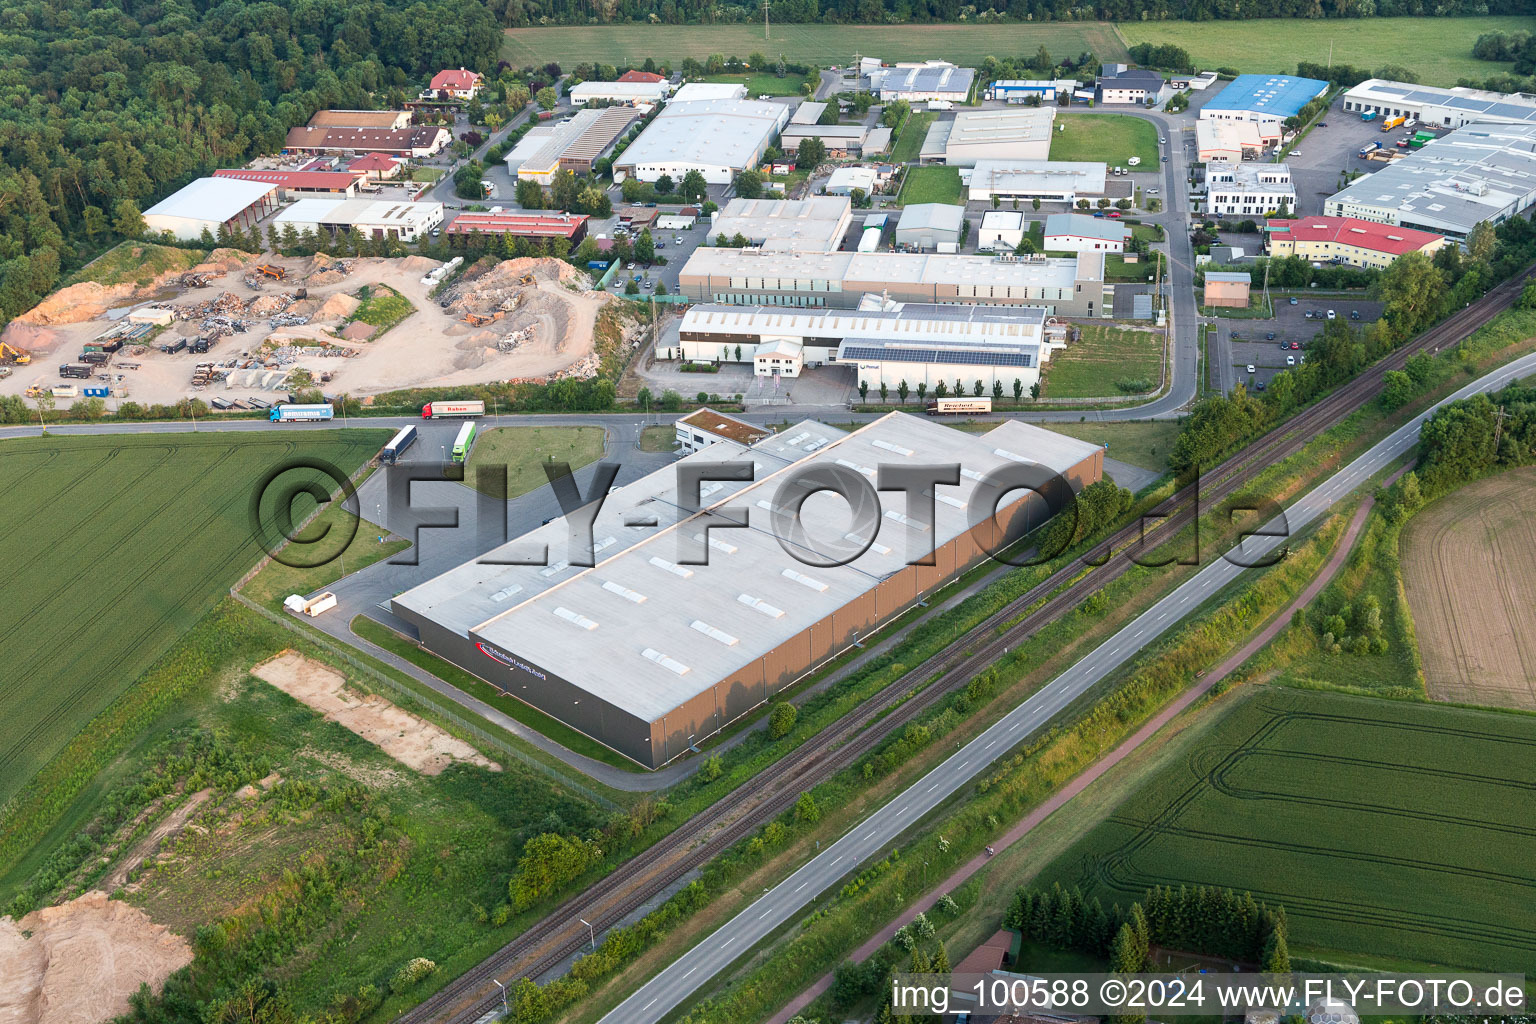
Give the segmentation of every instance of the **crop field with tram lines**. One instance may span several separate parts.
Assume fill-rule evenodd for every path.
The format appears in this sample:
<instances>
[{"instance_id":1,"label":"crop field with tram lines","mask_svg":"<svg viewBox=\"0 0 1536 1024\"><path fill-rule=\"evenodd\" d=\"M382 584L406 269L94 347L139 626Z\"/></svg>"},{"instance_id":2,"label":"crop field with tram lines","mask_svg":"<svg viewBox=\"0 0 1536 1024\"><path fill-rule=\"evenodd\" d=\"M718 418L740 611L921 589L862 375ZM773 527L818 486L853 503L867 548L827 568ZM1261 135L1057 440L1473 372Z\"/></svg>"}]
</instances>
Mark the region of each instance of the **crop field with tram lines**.
<instances>
[{"instance_id":1,"label":"crop field with tram lines","mask_svg":"<svg viewBox=\"0 0 1536 1024\"><path fill-rule=\"evenodd\" d=\"M1206 884L1252 891L1258 900L1284 905L1289 918L1292 952L1351 962L1350 955L1495 970L1530 971L1536 967L1536 921L1529 913L1536 891L1530 868L1536 853L1536 718L1506 713L1400 702L1322 692L1273 688L1256 693L1229 710L1200 743L1160 767L1150 780L1045 871L1042 880L1079 884L1106 903L1126 904L1154 885Z\"/></svg>"},{"instance_id":2,"label":"crop field with tram lines","mask_svg":"<svg viewBox=\"0 0 1536 1024\"><path fill-rule=\"evenodd\" d=\"M56 752L216 603L263 554L252 537L249 508L253 491L267 471L301 456L326 461L348 474L373 455L390 433L385 430L267 433L31 437L0 442L0 557L0 641L8 655L0 676L0 705L7 710L0 728L0 806L17 793ZM303 479L324 479L311 470L284 473L280 488ZM313 506L306 497L293 510L300 518Z\"/></svg>"}]
</instances>

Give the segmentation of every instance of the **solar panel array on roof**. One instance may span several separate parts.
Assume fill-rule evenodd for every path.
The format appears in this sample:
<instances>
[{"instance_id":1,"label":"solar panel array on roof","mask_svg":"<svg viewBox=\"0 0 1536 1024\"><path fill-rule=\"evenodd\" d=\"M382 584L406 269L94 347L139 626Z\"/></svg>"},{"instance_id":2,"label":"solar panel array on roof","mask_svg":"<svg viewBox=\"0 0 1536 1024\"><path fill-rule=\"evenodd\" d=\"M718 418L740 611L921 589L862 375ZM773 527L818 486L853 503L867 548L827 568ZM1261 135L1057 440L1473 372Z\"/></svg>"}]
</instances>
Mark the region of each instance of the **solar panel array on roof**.
<instances>
[{"instance_id":1,"label":"solar panel array on roof","mask_svg":"<svg viewBox=\"0 0 1536 1024\"><path fill-rule=\"evenodd\" d=\"M1030 367L1034 365L1032 354L1004 348L959 347L955 348L923 348L892 343L876 345L843 345L839 351L839 360L886 360L934 364Z\"/></svg>"}]
</instances>

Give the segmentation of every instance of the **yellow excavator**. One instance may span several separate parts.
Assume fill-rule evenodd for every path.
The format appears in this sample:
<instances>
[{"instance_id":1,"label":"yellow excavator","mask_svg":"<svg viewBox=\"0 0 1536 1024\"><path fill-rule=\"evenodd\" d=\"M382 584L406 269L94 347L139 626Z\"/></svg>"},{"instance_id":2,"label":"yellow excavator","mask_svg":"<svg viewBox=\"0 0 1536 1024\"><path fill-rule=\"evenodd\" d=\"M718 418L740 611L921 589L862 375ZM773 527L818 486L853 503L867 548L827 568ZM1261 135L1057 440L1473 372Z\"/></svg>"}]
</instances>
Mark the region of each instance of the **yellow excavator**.
<instances>
[{"instance_id":1,"label":"yellow excavator","mask_svg":"<svg viewBox=\"0 0 1536 1024\"><path fill-rule=\"evenodd\" d=\"M18 365L25 365L31 363L31 355L27 352L0 341L0 360L14 363Z\"/></svg>"}]
</instances>

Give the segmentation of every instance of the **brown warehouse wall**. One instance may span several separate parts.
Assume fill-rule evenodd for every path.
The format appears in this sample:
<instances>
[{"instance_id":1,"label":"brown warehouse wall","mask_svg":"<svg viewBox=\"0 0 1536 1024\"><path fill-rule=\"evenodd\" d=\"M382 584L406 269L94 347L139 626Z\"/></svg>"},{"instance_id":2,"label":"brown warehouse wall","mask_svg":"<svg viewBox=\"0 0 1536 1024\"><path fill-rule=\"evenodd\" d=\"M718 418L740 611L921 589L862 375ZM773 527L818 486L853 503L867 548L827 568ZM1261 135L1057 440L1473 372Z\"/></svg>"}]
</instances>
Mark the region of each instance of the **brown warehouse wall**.
<instances>
[{"instance_id":1,"label":"brown warehouse wall","mask_svg":"<svg viewBox=\"0 0 1536 1024\"><path fill-rule=\"evenodd\" d=\"M998 533L1008 544L1043 521L1044 502L1032 497L1004 511L1005 523L985 521L935 549L933 566L908 565L820 621L790 637L763 656L649 724L579 688L539 666L513 667L488 657L475 646L475 638L460 635L397 607L396 612L417 625L425 646L494 685L645 766L660 767L774 697L790 685L989 556L987 551L999 549ZM1101 478L1103 454L1101 449L1063 474L1076 491Z\"/></svg>"}]
</instances>

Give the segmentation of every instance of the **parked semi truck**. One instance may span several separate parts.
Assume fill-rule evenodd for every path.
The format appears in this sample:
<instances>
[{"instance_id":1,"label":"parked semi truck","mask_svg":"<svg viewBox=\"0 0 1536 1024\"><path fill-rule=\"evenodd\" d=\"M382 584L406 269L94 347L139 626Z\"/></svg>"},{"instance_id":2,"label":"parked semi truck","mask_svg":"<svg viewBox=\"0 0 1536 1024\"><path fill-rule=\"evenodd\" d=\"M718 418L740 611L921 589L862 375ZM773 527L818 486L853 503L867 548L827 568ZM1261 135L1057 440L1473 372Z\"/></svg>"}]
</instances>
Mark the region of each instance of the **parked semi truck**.
<instances>
[{"instance_id":1,"label":"parked semi truck","mask_svg":"<svg viewBox=\"0 0 1536 1024\"><path fill-rule=\"evenodd\" d=\"M83 363L66 363L59 366L59 376L68 378L90 379L95 371L91 365Z\"/></svg>"},{"instance_id":2,"label":"parked semi truck","mask_svg":"<svg viewBox=\"0 0 1536 1024\"><path fill-rule=\"evenodd\" d=\"M1388 118L1383 122L1380 130L1385 133L1390 131L1400 126L1405 122L1406 118L1401 115Z\"/></svg>"},{"instance_id":3,"label":"parked semi truck","mask_svg":"<svg viewBox=\"0 0 1536 1024\"><path fill-rule=\"evenodd\" d=\"M978 397L974 398L944 398L928 403L925 411L929 416L942 415L987 414L992 413L992 399L988 397Z\"/></svg>"},{"instance_id":4,"label":"parked semi truck","mask_svg":"<svg viewBox=\"0 0 1536 1024\"><path fill-rule=\"evenodd\" d=\"M466 463L477 435L476 426L473 422L463 424L456 438L451 451L451 460L456 463Z\"/></svg>"},{"instance_id":5,"label":"parked semi truck","mask_svg":"<svg viewBox=\"0 0 1536 1024\"><path fill-rule=\"evenodd\" d=\"M271 422L326 421L334 418L334 408L328 404L305 405L284 404L273 407L268 415Z\"/></svg>"},{"instance_id":6,"label":"parked semi truck","mask_svg":"<svg viewBox=\"0 0 1536 1024\"><path fill-rule=\"evenodd\" d=\"M1364 158L1368 157L1372 152L1380 148L1381 143L1373 141L1360 148L1358 152L1359 157Z\"/></svg>"},{"instance_id":7,"label":"parked semi truck","mask_svg":"<svg viewBox=\"0 0 1536 1024\"><path fill-rule=\"evenodd\" d=\"M418 430L413 424L400 429L392 439L381 451L380 458L381 463L393 465L398 462L400 457L418 438Z\"/></svg>"},{"instance_id":8,"label":"parked semi truck","mask_svg":"<svg viewBox=\"0 0 1536 1024\"><path fill-rule=\"evenodd\" d=\"M462 418L483 416L486 404L482 401L436 401L423 405L422 417L427 419L450 418Z\"/></svg>"}]
</instances>

